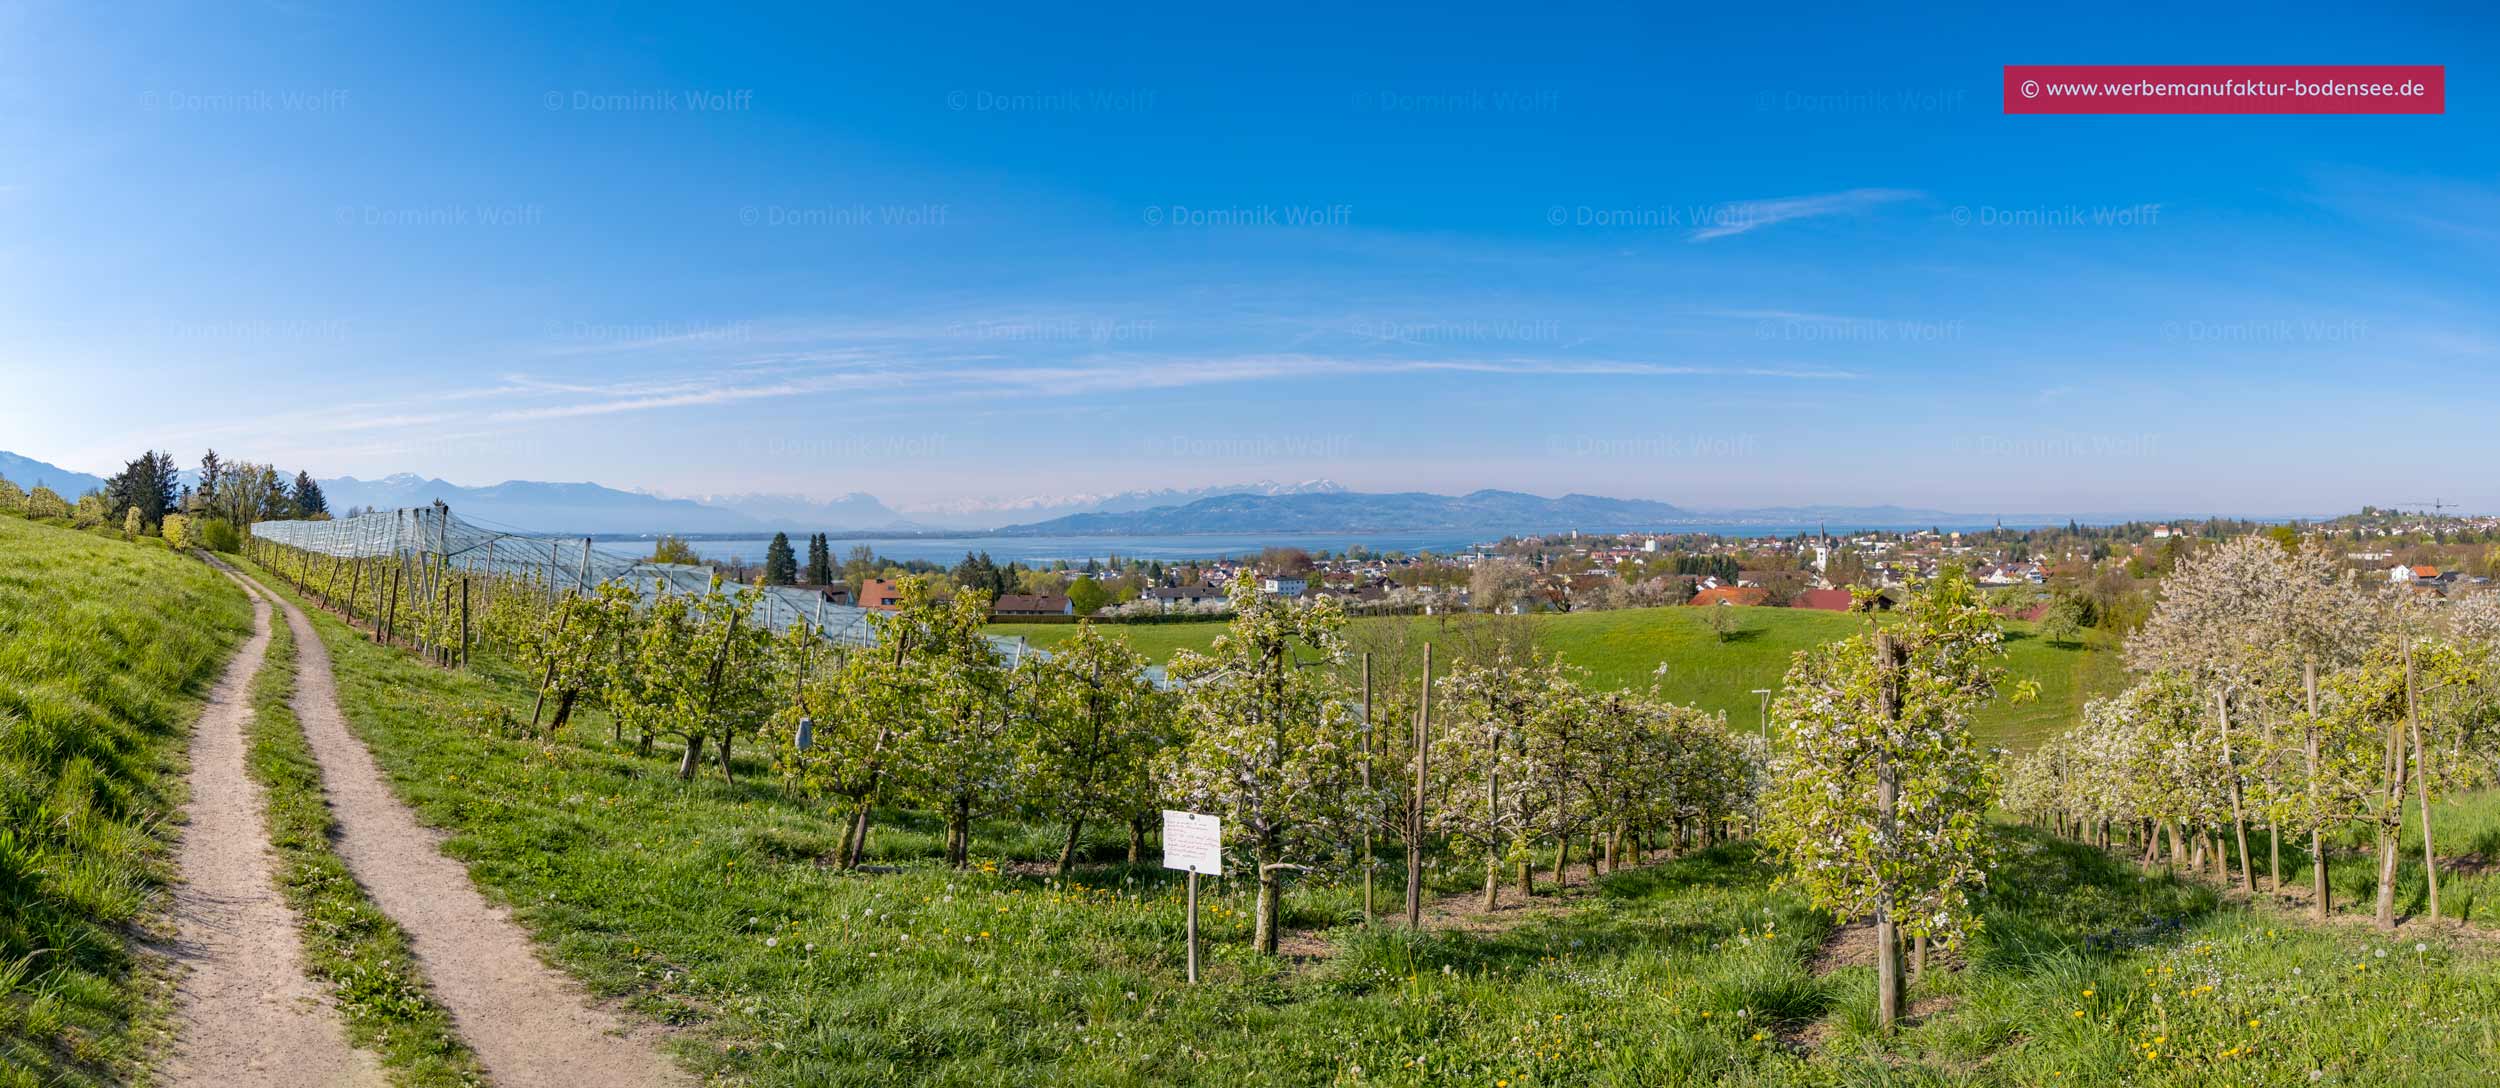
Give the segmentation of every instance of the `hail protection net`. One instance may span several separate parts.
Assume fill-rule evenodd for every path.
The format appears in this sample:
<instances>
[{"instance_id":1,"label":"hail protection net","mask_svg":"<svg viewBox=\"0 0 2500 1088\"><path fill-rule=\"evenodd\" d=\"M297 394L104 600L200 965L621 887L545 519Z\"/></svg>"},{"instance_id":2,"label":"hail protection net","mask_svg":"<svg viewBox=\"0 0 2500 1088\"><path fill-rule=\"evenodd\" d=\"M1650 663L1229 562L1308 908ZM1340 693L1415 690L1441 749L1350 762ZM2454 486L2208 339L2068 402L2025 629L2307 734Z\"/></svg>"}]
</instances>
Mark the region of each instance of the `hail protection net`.
<instances>
[{"instance_id":1,"label":"hail protection net","mask_svg":"<svg viewBox=\"0 0 2500 1088\"><path fill-rule=\"evenodd\" d=\"M555 592L585 592L611 580L633 587L647 603L664 592L700 594L708 590L717 571L711 566L661 563L598 548L589 537L564 537L483 526L454 515L445 506L380 511L329 521L264 521L250 526L254 538L320 555L352 559L428 559L470 576L526 579ZM877 634L868 609L833 603L814 587L765 586L754 619L778 632L806 624L828 643L873 647ZM989 636L995 650L1010 663L1051 656L1019 639ZM1171 686L1162 665L1146 668L1144 677L1159 688Z\"/></svg>"},{"instance_id":2,"label":"hail protection net","mask_svg":"<svg viewBox=\"0 0 2500 1088\"><path fill-rule=\"evenodd\" d=\"M584 592L610 581L632 586L648 601L662 591L701 594L709 588L716 571L710 566L657 563L601 549L586 537L559 537L486 527L462 519L441 506L377 512L331 521L272 521L255 523L250 530L257 539L321 555L355 559L391 558L436 560L446 568L474 576L522 579L557 592ZM867 609L831 603L815 588L765 586L755 619L777 632L808 623L828 641L851 645L873 645L875 637Z\"/></svg>"}]
</instances>

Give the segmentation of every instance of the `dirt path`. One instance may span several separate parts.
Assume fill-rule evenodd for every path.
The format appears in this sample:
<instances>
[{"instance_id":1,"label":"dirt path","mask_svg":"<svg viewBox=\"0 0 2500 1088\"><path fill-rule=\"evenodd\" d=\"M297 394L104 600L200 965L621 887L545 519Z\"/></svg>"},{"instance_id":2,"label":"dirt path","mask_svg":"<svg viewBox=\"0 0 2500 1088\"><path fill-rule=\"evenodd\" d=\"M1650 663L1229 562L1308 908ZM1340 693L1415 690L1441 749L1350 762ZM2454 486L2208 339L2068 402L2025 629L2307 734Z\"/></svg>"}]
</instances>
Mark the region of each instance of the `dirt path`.
<instances>
[{"instance_id":1,"label":"dirt path","mask_svg":"<svg viewBox=\"0 0 2500 1088\"><path fill-rule=\"evenodd\" d=\"M251 718L251 689L271 640L271 606L254 593L254 631L219 682L194 729L189 748L187 821L177 855L181 881L173 893L177 935L172 952L185 971L176 984L176 1042L165 1072L168 1083L179 1086L380 1086L385 1081L372 1055L351 1048L337 1015L302 969L297 920L278 891L266 829L262 792L246 771L244 728Z\"/></svg>"},{"instance_id":2,"label":"dirt path","mask_svg":"<svg viewBox=\"0 0 2500 1088\"><path fill-rule=\"evenodd\" d=\"M298 676L293 706L319 763L340 831L339 853L379 907L406 930L421 969L497 1088L622 1088L689 1083L657 1049L658 1030L630 1031L625 1021L592 1003L578 985L541 961L522 928L476 889L463 865L440 851L443 835L418 823L415 814L393 796L370 753L343 724L328 652L302 610L279 598L297 642Z\"/></svg>"}]
</instances>

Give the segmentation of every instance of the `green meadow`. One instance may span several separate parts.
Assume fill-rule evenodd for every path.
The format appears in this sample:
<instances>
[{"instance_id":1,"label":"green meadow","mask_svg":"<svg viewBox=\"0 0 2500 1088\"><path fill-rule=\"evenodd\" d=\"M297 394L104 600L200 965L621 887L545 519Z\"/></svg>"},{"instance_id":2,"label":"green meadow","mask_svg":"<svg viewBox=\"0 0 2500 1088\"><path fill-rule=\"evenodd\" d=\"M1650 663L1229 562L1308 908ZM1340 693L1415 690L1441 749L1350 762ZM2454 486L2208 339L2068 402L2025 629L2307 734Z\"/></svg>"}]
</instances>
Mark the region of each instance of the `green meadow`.
<instances>
[{"instance_id":1,"label":"green meadow","mask_svg":"<svg viewBox=\"0 0 2500 1088\"><path fill-rule=\"evenodd\" d=\"M1604 688L1657 686L1667 698L1725 714L1739 727L1758 725L1762 708L1755 689L1777 688L1795 652L1854 633L1867 621L1863 616L1814 610L1758 607L1733 609L1741 619L1737 631L1724 641L1708 626L1705 608L1668 607L1597 612L1534 614L1523 618L1538 646L1588 670L1591 682ZM2008 623L2008 678L2035 680L2040 692L2037 702L2021 705L2002 700L1983 711L1978 726L1984 735L2019 750L2075 722L2084 701L2116 691L2125 682L2119 657L2104 640L2075 644L2049 642L2020 621ZM1220 621L1122 625L1113 628L1154 661L1167 661L1178 649L1204 649L1225 627ZM1074 634L1075 625L999 623L988 630L1045 648ZM1353 629L1404 623L1441 632L1468 620L1437 617L1369 617L1352 620Z\"/></svg>"}]
</instances>

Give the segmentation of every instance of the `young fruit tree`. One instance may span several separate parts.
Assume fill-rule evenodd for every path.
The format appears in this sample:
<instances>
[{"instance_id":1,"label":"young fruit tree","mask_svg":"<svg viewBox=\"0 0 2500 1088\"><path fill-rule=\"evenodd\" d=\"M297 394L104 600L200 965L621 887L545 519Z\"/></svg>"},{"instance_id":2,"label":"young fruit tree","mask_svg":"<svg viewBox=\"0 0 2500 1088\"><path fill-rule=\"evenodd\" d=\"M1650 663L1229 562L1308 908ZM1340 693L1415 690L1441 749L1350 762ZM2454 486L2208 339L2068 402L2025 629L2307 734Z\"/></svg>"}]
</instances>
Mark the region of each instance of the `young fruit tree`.
<instances>
[{"instance_id":1,"label":"young fruit tree","mask_svg":"<svg viewBox=\"0 0 2500 1088\"><path fill-rule=\"evenodd\" d=\"M926 660L949 653L951 642L963 634L947 606L933 601L924 582L914 579L901 582L895 611L868 617L873 635L870 646L825 648L813 634L796 629L778 645L791 685L791 704L776 721L776 763L785 780L809 794L832 798L843 815L843 836L835 856L839 869L856 869L866 852L873 810L895 784L928 730L934 673ZM810 747L797 746L798 723L808 720Z\"/></svg>"},{"instance_id":2,"label":"young fruit tree","mask_svg":"<svg viewBox=\"0 0 2500 1088\"><path fill-rule=\"evenodd\" d=\"M761 724L772 711L778 689L768 666L769 634L751 618L762 592L751 587L724 593L718 576L704 595L660 592L644 609L631 647L611 658L605 685L609 708L624 724L638 727L646 739L656 734L674 735L685 741L678 778L689 781L700 766L707 743L717 738L719 763L726 780L731 774L731 744L735 733Z\"/></svg>"},{"instance_id":3,"label":"young fruit tree","mask_svg":"<svg viewBox=\"0 0 2500 1088\"><path fill-rule=\"evenodd\" d=\"M2387 610L2338 559L2319 549L2288 549L2273 539L2251 535L2197 551L2164 581L2162 602L2124 650L2129 667L2141 673L2170 672L2187 681L2200 693L2203 713L2215 720L2198 756L2222 766L2214 800L2227 811L2227 826L2240 851L2242 881L2254 887L2245 820L2252 788L2259 795L2252 806L2272 812L2288 766L2275 758L2250 760L2251 753L2280 754L2274 744L2300 706L2303 668L2334 668L2351 662L2379 639Z\"/></svg>"},{"instance_id":4,"label":"young fruit tree","mask_svg":"<svg viewBox=\"0 0 2500 1088\"><path fill-rule=\"evenodd\" d=\"M1785 738L1775 759L1764 817L1766 839L1786 860L1791 878L1819 905L1845 919L1873 917L1878 951L1877 1023L1889 1030L1903 1011L1902 935L1957 941L1977 927L1970 893L1985 883L1985 812L1995 796L1996 761L1969 736L1969 717L1996 693L2004 650L1997 618L1981 603L1966 575L1950 568L1942 577L1914 588L1895 622L1798 654L1772 710Z\"/></svg>"},{"instance_id":5,"label":"young fruit tree","mask_svg":"<svg viewBox=\"0 0 2500 1088\"><path fill-rule=\"evenodd\" d=\"M1530 841L1558 792L1541 762L1550 739L1563 731L1562 720L1578 714L1584 695L1562 675L1560 663L1533 654L1522 661L1504 650L1489 665L1458 665L1437 682L1441 713L1427 777L1435 804L1427 810L1427 827L1446 836L1457 854L1483 864L1482 908L1494 910L1505 863L1516 862L1526 874Z\"/></svg>"},{"instance_id":6,"label":"young fruit tree","mask_svg":"<svg viewBox=\"0 0 2500 1088\"><path fill-rule=\"evenodd\" d=\"M1217 638L1207 654L1184 651L1174 658L1169 672L1182 686L1180 722L1190 739L1157 758L1157 774L1170 796L1188 809L1222 815L1225 837L1248 852L1258 883L1254 945L1262 954L1277 952L1281 913L1281 871L1331 859L1348 860L1371 802L1359 782L1359 716L1333 677L1333 667L1341 662L1343 611L1328 598L1305 606L1289 599L1261 596L1252 578L1235 578L1229 596L1236 612L1227 633Z\"/></svg>"},{"instance_id":7,"label":"young fruit tree","mask_svg":"<svg viewBox=\"0 0 2500 1088\"><path fill-rule=\"evenodd\" d=\"M925 722L919 742L906 750L911 758L911 775L920 799L946 816L946 860L956 868L968 867L972 821L1005 805L1016 778L1017 674L1012 661L980 631L990 612L990 597L985 590L961 589L942 610L918 657L926 671Z\"/></svg>"},{"instance_id":8,"label":"young fruit tree","mask_svg":"<svg viewBox=\"0 0 2500 1088\"><path fill-rule=\"evenodd\" d=\"M1147 759L1165 738L1156 727L1168 718L1154 704L1167 699L1142 675L1147 660L1125 641L1088 621L1046 658L1037 656L1024 667L1028 674L1019 685L1027 694L1030 718L1024 761L1033 773L1026 793L1043 816L1065 821L1066 829L1055 867L1059 879L1068 877L1088 822L1130 820L1141 801L1152 804L1154 791L1147 774Z\"/></svg>"}]
</instances>

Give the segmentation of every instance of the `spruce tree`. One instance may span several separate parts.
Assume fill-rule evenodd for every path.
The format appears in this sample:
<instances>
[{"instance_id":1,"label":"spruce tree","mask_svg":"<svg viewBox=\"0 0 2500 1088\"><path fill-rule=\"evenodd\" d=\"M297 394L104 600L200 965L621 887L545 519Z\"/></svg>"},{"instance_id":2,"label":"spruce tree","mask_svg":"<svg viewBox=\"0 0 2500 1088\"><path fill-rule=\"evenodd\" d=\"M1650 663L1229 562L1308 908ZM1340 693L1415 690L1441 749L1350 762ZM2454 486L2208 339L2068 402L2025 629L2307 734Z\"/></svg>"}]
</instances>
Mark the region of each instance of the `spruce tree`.
<instances>
[{"instance_id":1,"label":"spruce tree","mask_svg":"<svg viewBox=\"0 0 2500 1088\"><path fill-rule=\"evenodd\" d=\"M797 577L797 565L795 555L786 533L776 532L768 548L764 566L764 583L770 585L794 585Z\"/></svg>"},{"instance_id":2,"label":"spruce tree","mask_svg":"<svg viewBox=\"0 0 2500 1088\"><path fill-rule=\"evenodd\" d=\"M292 488L291 500L296 509L296 517L308 519L328 513L326 498L317 482L310 477L308 472L299 471Z\"/></svg>"},{"instance_id":3,"label":"spruce tree","mask_svg":"<svg viewBox=\"0 0 2500 1088\"><path fill-rule=\"evenodd\" d=\"M815 533L810 539L806 582L818 586L830 584L834 579L833 566L827 533Z\"/></svg>"}]
</instances>

